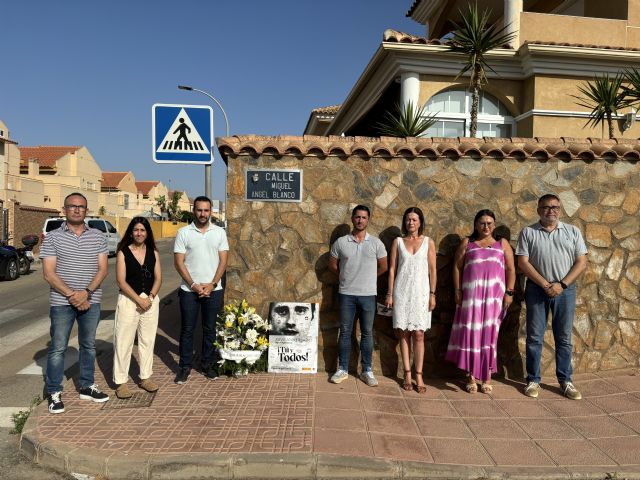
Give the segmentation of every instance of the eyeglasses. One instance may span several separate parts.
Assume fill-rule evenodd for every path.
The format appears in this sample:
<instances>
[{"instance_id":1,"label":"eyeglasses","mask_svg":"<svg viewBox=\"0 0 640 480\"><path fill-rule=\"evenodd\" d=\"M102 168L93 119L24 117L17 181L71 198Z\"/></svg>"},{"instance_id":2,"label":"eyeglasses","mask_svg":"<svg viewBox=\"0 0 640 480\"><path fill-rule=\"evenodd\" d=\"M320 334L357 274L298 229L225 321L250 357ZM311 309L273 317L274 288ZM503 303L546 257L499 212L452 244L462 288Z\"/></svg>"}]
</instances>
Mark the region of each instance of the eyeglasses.
<instances>
[{"instance_id":1,"label":"eyeglasses","mask_svg":"<svg viewBox=\"0 0 640 480\"><path fill-rule=\"evenodd\" d=\"M64 208L68 210L75 210L82 211L87 209L87 206L83 205L65 205L65 207Z\"/></svg>"},{"instance_id":2,"label":"eyeglasses","mask_svg":"<svg viewBox=\"0 0 640 480\"><path fill-rule=\"evenodd\" d=\"M546 212L551 211L556 211L554 212L560 211L560 206L541 206L540 209Z\"/></svg>"}]
</instances>

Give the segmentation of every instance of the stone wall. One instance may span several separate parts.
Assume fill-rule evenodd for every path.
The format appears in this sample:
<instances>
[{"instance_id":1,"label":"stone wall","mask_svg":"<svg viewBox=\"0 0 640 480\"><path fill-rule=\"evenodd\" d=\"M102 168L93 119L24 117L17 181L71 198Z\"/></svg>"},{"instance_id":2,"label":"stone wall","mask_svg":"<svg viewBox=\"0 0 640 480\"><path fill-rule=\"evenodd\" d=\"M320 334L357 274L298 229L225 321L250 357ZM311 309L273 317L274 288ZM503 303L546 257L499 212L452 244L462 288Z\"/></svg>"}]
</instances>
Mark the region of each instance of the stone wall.
<instances>
[{"instance_id":1,"label":"stone wall","mask_svg":"<svg viewBox=\"0 0 640 480\"><path fill-rule=\"evenodd\" d=\"M316 137L267 137L249 136L218 139L219 147L228 164L228 232L231 251L228 271L227 300L246 298L265 316L270 300L319 302L321 306L319 345L319 369L336 369L338 325L336 298L337 279L327 268L330 243L350 230L350 210L359 202L372 207L370 232L379 236L387 246L399 235L402 212L409 206L419 206L425 213L425 233L434 239L437 249L437 303L432 327L426 334L425 372L450 375L456 370L443 360L455 308L451 275L453 255L462 237L471 233L474 214L483 207L495 211L499 228L514 245L521 228L537 221L537 197L550 192L558 194L563 204L562 220L580 227L589 248L589 267L578 283L578 305L574 331L574 366L577 373L640 365L640 220L640 147L593 139L416 139ZM245 202L245 168L303 169L304 177L302 203ZM502 325L499 340L499 372L514 379L524 376L524 279L519 274L515 301ZM400 370L396 343L388 318L378 316L375 323L375 370L393 376ZM553 343L550 328L545 337L543 372L552 376L555 371ZM386 276L379 281L380 299L386 291ZM358 363L354 352L351 367L355 369Z\"/></svg>"},{"instance_id":2,"label":"stone wall","mask_svg":"<svg viewBox=\"0 0 640 480\"><path fill-rule=\"evenodd\" d=\"M40 237L46 218L57 215L59 210L31 206L10 202L9 221L11 236L9 243L17 247L23 247L22 240L23 236L34 234ZM35 255L39 254L40 245L40 240L33 250Z\"/></svg>"}]
</instances>

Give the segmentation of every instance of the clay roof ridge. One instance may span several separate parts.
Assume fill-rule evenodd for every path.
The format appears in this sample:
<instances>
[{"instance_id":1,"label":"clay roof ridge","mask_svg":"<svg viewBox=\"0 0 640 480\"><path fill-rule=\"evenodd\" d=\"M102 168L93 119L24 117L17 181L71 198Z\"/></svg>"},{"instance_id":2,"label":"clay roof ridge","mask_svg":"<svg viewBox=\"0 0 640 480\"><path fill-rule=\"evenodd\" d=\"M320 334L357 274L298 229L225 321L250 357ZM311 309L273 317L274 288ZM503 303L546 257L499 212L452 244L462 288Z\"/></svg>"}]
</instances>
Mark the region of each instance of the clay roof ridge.
<instances>
[{"instance_id":1,"label":"clay roof ridge","mask_svg":"<svg viewBox=\"0 0 640 480\"><path fill-rule=\"evenodd\" d=\"M466 156L481 158L485 156L545 159L554 157L566 160L579 158L632 159L640 159L640 144L630 139L606 139L563 137L538 137L532 138L512 137L508 138L428 137L407 138L385 137L353 137L308 135L300 136L274 136L242 135L217 138L218 148L223 155L248 153L253 155L265 153L280 156L287 154L306 155L354 155L362 157L380 156L444 156L455 158Z\"/></svg>"}]
</instances>

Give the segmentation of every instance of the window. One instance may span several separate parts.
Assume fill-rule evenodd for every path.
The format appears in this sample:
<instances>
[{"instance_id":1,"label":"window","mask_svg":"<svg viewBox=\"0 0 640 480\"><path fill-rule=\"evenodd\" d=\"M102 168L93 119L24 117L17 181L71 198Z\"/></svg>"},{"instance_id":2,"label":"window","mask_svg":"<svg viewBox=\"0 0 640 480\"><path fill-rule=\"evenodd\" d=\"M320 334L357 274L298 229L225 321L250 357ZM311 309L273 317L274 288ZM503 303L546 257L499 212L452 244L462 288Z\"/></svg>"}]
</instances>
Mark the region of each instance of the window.
<instances>
[{"instance_id":1,"label":"window","mask_svg":"<svg viewBox=\"0 0 640 480\"><path fill-rule=\"evenodd\" d=\"M92 228L98 229L100 231L104 233L107 231L103 220L89 220L88 222L88 226Z\"/></svg>"},{"instance_id":2,"label":"window","mask_svg":"<svg viewBox=\"0 0 640 480\"><path fill-rule=\"evenodd\" d=\"M472 100L470 93L465 89L453 88L438 93L429 99L426 105L426 111L435 115L437 122L423 134L429 137L446 137L469 136L470 113ZM515 121L504 104L490 94L481 91L479 102L477 137L511 137L515 131Z\"/></svg>"},{"instance_id":3,"label":"window","mask_svg":"<svg viewBox=\"0 0 640 480\"><path fill-rule=\"evenodd\" d=\"M106 225L107 223L107 228L110 234L111 233L117 233L117 231L113 225L108 221L105 221Z\"/></svg>"}]
</instances>

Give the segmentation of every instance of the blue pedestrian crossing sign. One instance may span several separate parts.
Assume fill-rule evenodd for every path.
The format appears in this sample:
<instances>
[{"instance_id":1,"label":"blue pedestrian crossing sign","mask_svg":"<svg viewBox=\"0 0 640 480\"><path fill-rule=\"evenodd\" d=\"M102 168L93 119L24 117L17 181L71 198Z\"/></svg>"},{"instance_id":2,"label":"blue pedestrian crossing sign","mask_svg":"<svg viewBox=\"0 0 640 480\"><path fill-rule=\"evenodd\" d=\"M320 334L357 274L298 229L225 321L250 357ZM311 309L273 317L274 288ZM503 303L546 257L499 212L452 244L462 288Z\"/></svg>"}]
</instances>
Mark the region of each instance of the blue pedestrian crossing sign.
<instances>
[{"instance_id":1,"label":"blue pedestrian crossing sign","mask_svg":"<svg viewBox=\"0 0 640 480\"><path fill-rule=\"evenodd\" d=\"M211 164L213 160L213 112L211 106L160 104L154 104L152 111L153 160L158 163L178 163Z\"/></svg>"}]
</instances>

